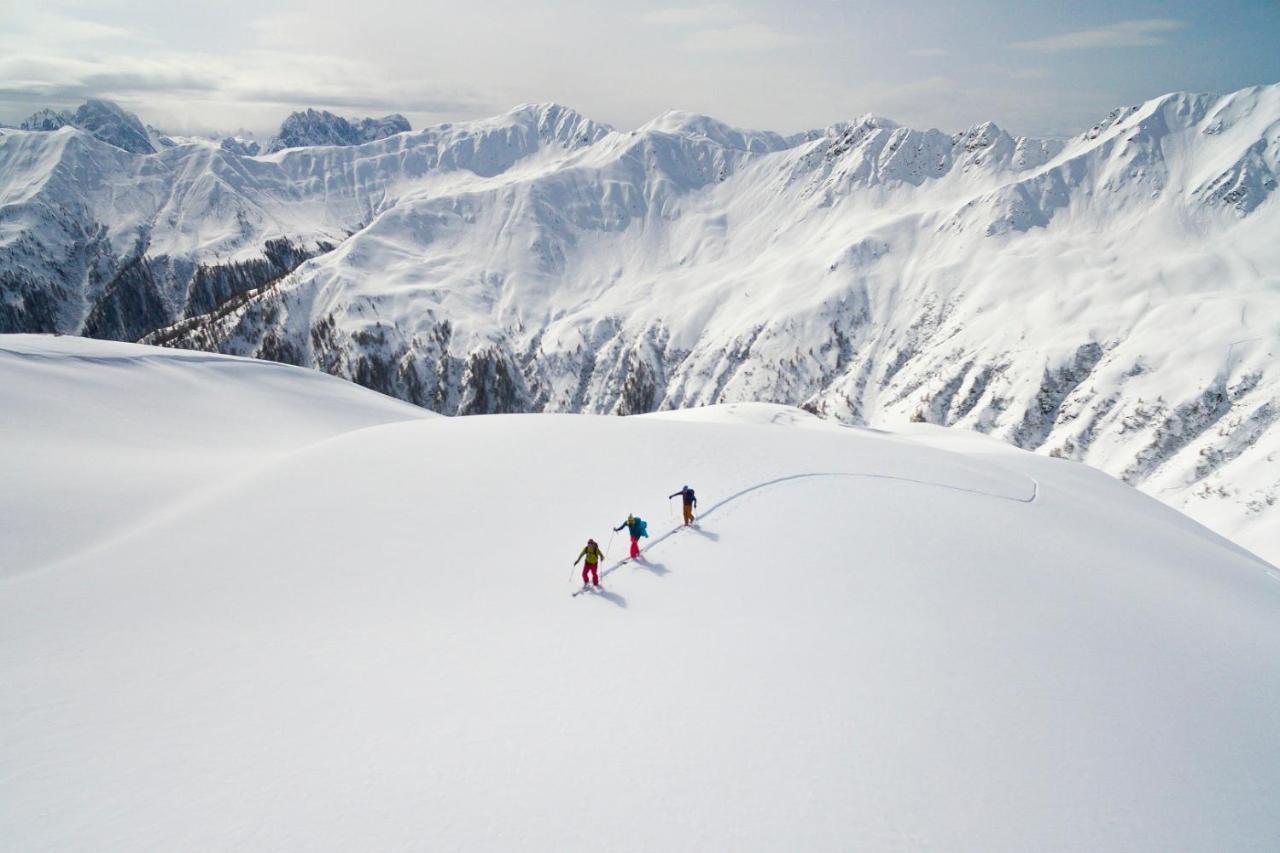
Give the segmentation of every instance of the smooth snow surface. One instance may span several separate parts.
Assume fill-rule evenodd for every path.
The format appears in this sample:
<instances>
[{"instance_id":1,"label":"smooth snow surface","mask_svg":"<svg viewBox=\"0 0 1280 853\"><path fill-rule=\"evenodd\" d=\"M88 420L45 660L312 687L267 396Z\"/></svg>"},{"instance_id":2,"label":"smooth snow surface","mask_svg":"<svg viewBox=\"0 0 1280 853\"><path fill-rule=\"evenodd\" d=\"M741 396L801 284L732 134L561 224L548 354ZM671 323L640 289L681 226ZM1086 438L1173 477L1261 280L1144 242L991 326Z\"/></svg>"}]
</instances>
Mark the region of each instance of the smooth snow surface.
<instances>
[{"instance_id":1,"label":"smooth snow surface","mask_svg":"<svg viewBox=\"0 0 1280 853\"><path fill-rule=\"evenodd\" d=\"M437 417L418 408L309 370L225 356L167 351L130 344L30 335L0 335L0 500L0 576L78 552L104 538L124 532L225 481L231 480L289 452L359 428L400 420Z\"/></svg>"},{"instance_id":2,"label":"smooth snow surface","mask_svg":"<svg viewBox=\"0 0 1280 853\"><path fill-rule=\"evenodd\" d=\"M824 423L790 407L745 405L630 418L571 415L424 418L368 392L283 367L63 339L0 338L0 482L5 546L33 560L0 579L0 840L11 850L1266 850L1280 837L1280 572L1156 501L1089 468L930 428L903 435ZM570 563L588 535L605 544L628 511L649 519L652 535L641 563L606 566L605 592L571 598ZM155 470L193 465L180 505L159 516L121 472ZM117 535L70 556L60 543L63 515L103 512ZM675 531L668 494L687 482L699 491L700 527ZM80 466L28 463L57 446L91 449ZM204 470L235 457L235 472L207 484ZM217 404L184 395L213 384Z\"/></svg>"}]
</instances>

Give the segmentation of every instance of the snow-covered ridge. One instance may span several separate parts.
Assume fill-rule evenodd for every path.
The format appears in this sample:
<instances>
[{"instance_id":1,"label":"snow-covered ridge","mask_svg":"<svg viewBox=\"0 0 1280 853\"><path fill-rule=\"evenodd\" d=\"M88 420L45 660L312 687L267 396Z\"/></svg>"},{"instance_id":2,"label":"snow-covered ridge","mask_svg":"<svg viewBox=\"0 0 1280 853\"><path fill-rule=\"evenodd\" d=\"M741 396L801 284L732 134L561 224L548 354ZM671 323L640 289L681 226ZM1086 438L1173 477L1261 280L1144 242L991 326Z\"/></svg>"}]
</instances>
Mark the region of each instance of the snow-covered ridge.
<instances>
[{"instance_id":1,"label":"snow-covered ridge","mask_svg":"<svg viewBox=\"0 0 1280 853\"><path fill-rule=\"evenodd\" d=\"M1094 470L926 424L891 433L839 426L791 407L748 404L626 418L559 415L441 418L329 377L276 364L66 337L0 336L0 720L0 835L13 850L737 850L1265 850L1279 834L1280 742L1280 573L1180 514ZM609 547L601 592L569 597L581 574L571 564L588 535ZM643 562L620 564L609 531L632 511L650 522ZM699 527L679 529L666 496L686 482L699 492Z\"/></svg>"},{"instance_id":2,"label":"snow-covered ridge","mask_svg":"<svg viewBox=\"0 0 1280 853\"><path fill-rule=\"evenodd\" d=\"M256 159L189 145L133 158L72 130L0 136L0 282L0 328L72 331L276 359L319 368L442 412L574 411L631 413L753 398L795 404L853 424L919 420L980 430L1039 452L1086 461L1166 499L1275 560L1280 402L1276 369L1280 256L1276 187L1280 141L1280 85L1219 96L1174 94L1118 111L1067 142L1016 138L989 122L959 133L914 130L871 115L794 137L736 129L702 116L672 112L633 132L615 132L559 105L526 105L494 119L439 126L354 146L292 149Z\"/></svg>"}]
</instances>

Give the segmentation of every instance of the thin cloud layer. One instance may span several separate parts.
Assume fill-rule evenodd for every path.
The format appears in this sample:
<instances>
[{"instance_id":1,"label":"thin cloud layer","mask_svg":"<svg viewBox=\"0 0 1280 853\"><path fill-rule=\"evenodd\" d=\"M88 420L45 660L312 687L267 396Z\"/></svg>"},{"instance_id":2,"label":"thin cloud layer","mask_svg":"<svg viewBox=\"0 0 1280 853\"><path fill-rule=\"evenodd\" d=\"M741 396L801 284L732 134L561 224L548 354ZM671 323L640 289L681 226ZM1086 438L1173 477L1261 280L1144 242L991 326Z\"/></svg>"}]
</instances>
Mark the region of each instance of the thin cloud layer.
<instances>
[{"instance_id":1,"label":"thin cloud layer","mask_svg":"<svg viewBox=\"0 0 1280 853\"><path fill-rule=\"evenodd\" d=\"M1225 0L1210 10L1189 0L1170 0L1161 18L1142 17L1138 0L1115 0L1118 22L1088 21L1076 30L1061 24L1081 15L1000 0L979 10L962 2L928 2L906 9L893 0L841 4L822 0L682 0L648 9L618 0L364 0L355 8L343 0L222 0L217 4L174 4L169 0L0 0L0 122L14 124L39 107L72 108L90 96L115 100L157 126L177 134L238 127L270 134L290 111L307 107L327 108L358 116L402 112L416 125L497 114L518 103L557 101L620 128L636 127L671 108L706 113L734 124L793 133L870 112L912 125L957 130L990 119L1016 132L1046 134L1083 129L1114 107L1178 88L1225 91L1280 78L1273 45L1280 40L1280 6Z\"/></svg>"},{"instance_id":2,"label":"thin cloud layer","mask_svg":"<svg viewBox=\"0 0 1280 853\"><path fill-rule=\"evenodd\" d=\"M651 24L676 25L697 25L710 24L714 25L741 20L743 15L735 6L723 3L707 3L709 4L678 7L669 7L652 10L640 16L640 21Z\"/></svg>"},{"instance_id":3,"label":"thin cloud layer","mask_svg":"<svg viewBox=\"0 0 1280 853\"><path fill-rule=\"evenodd\" d=\"M703 30L693 33L684 40L685 47L691 50L712 52L757 51L767 51L790 47L804 43L806 39L796 35L784 32L753 22L743 22L730 27Z\"/></svg>"},{"instance_id":4,"label":"thin cloud layer","mask_svg":"<svg viewBox=\"0 0 1280 853\"><path fill-rule=\"evenodd\" d=\"M1186 22L1172 19L1147 19L1122 21L1106 26L1013 43L1013 47L1023 50L1051 52L1136 47L1152 47L1166 44L1168 40L1162 36L1186 28Z\"/></svg>"},{"instance_id":5,"label":"thin cloud layer","mask_svg":"<svg viewBox=\"0 0 1280 853\"><path fill-rule=\"evenodd\" d=\"M680 43L686 50L708 52L757 52L777 50L802 44L810 40L803 36L774 27L752 19L736 6L722 3L711 3L703 5L661 8L644 14L639 18L644 24L660 26L681 34Z\"/></svg>"}]
</instances>

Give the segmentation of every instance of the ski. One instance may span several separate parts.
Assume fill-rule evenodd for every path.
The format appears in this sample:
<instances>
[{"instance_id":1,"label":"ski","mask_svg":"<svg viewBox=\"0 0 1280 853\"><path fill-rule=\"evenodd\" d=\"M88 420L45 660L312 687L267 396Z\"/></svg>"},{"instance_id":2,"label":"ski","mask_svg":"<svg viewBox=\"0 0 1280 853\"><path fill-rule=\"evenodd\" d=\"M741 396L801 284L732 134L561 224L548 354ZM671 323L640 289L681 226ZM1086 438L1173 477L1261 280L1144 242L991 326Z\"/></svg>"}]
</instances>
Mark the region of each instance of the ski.
<instances>
[{"instance_id":1,"label":"ski","mask_svg":"<svg viewBox=\"0 0 1280 853\"><path fill-rule=\"evenodd\" d=\"M571 594L571 597L576 597L579 595L592 590L593 589L597 590L601 590L604 588L602 586L598 587L584 586L579 589L575 591Z\"/></svg>"}]
</instances>

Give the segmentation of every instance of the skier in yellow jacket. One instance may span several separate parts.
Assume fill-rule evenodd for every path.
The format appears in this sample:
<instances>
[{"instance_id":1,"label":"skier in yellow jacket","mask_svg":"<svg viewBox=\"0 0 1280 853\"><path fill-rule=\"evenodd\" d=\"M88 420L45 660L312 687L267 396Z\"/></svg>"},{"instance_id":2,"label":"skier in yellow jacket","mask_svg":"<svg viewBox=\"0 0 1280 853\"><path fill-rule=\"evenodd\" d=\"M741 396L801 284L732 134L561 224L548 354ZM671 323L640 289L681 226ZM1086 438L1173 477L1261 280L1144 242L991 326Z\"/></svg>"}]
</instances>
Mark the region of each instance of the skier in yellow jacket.
<instances>
[{"instance_id":1,"label":"skier in yellow jacket","mask_svg":"<svg viewBox=\"0 0 1280 853\"><path fill-rule=\"evenodd\" d=\"M601 586L598 575L598 565L603 557L603 553L594 539L588 539L587 543L574 562L575 567L580 560L585 560L582 574L584 587L590 583L597 587Z\"/></svg>"}]
</instances>

